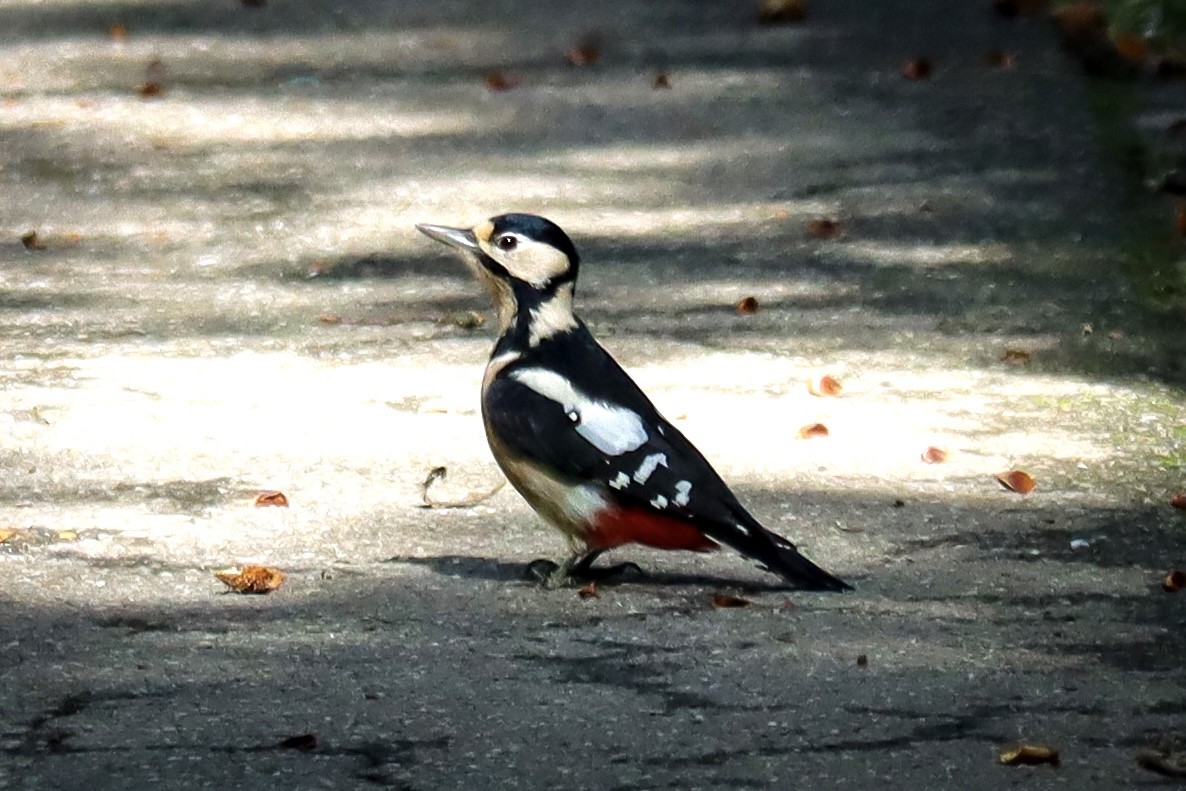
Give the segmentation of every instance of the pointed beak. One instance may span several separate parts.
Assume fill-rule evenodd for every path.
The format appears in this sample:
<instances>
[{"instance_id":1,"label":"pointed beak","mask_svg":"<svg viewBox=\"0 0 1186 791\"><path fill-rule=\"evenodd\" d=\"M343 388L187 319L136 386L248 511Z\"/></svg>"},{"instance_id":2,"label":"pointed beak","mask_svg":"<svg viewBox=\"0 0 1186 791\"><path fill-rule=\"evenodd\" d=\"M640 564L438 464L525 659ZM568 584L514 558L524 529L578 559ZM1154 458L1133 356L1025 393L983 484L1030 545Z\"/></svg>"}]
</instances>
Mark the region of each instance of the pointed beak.
<instances>
[{"instance_id":1,"label":"pointed beak","mask_svg":"<svg viewBox=\"0 0 1186 791\"><path fill-rule=\"evenodd\" d=\"M457 228L430 224L417 224L416 228L425 235L448 246L464 252L476 252L480 250L476 237L470 229Z\"/></svg>"}]
</instances>

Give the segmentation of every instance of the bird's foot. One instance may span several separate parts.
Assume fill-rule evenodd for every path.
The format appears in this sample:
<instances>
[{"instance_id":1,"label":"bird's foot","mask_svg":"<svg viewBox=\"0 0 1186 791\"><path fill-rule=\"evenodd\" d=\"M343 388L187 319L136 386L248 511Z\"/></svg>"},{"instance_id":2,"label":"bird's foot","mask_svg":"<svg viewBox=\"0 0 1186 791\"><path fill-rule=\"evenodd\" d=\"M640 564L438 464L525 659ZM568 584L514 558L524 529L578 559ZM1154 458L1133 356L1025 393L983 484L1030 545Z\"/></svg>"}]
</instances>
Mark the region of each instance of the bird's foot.
<instances>
[{"instance_id":1,"label":"bird's foot","mask_svg":"<svg viewBox=\"0 0 1186 791\"><path fill-rule=\"evenodd\" d=\"M567 587L574 587L590 582L614 584L644 579L647 575L637 563L625 562L602 568L592 568L590 564L580 562L583 558L574 558L561 564L547 559L537 559L528 564L525 570L524 579L537 583L542 589L555 589Z\"/></svg>"}]
</instances>

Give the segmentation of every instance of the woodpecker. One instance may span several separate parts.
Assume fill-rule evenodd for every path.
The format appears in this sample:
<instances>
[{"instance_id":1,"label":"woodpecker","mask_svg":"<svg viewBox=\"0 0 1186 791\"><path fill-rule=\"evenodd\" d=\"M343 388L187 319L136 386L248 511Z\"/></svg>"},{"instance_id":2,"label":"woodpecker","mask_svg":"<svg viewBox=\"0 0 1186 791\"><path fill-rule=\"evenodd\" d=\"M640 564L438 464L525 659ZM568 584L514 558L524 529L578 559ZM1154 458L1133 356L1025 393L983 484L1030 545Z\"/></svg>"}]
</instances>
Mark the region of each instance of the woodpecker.
<instances>
[{"instance_id":1,"label":"woodpecker","mask_svg":"<svg viewBox=\"0 0 1186 791\"><path fill-rule=\"evenodd\" d=\"M483 377L481 408L488 443L499 468L534 510L567 537L573 554L562 564L551 564L542 581L549 587L593 577L592 561L606 551L631 542L665 550L713 551L726 546L800 588L839 591L851 587L809 561L785 538L763 527L742 505L705 458L656 408L624 370L598 343L572 309L580 258L572 241L560 227L543 217L516 213L500 215L471 229L424 224L415 226L425 235L458 251L494 300L499 334Z\"/></svg>"}]
</instances>

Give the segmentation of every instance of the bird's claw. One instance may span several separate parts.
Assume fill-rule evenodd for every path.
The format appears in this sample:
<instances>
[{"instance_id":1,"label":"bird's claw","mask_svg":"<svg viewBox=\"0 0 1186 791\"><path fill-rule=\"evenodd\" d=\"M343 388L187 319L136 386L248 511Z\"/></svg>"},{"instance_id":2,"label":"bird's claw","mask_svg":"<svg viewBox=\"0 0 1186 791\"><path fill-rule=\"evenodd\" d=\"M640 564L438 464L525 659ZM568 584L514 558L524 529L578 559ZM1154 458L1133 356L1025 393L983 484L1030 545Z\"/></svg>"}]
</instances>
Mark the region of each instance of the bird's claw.
<instances>
[{"instance_id":1,"label":"bird's claw","mask_svg":"<svg viewBox=\"0 0 1186 791\"><path fill-rule=\"evenodd\" d=\"M625 562L602 568L594 568L589 565L573 561L558 564L548 559L533 560L524 570L524 580L538 584L542 589L554 589L578 586L587 582L610 583L619 583L640 580L646 577L646 573L637 563Z\"/></svg>"}]
</instances>

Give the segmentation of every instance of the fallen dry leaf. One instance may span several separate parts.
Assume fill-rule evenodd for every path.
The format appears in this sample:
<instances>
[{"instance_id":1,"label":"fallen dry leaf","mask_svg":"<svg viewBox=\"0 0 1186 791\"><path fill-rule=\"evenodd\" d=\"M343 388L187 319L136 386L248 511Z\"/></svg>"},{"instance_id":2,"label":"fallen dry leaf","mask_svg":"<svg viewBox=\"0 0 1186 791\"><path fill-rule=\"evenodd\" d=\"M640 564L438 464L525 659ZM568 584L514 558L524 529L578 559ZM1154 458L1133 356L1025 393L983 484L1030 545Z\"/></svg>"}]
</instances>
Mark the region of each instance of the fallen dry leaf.
<instances>
[{"instance_id":1,"label":"fallen dry leaf","mask_svg":"<svg viewBox=\"0 0 1186 791\"><path fill-rule=\"evenodd\" d=\"M494 72L487 75L484 81L487 89L498 92L511 90L517 87L521 84L521 78L516 75L499 72Z\"/></svg>"},{"instance_id":2,"label":"fallen dry leaf","mask_svg":"<svg viewBox=\"0 0 1186 791\"><path fill-rule=\"evenodd\" d=\"M1167 777L1186 778L1186 753L1147 748L1138 751L1135 758L1139 766L1146 769Z\"/></svg>"},{"instance_id":3,"label":"fallen dry leaf","mask_svg":"<svg viewBox=\"0 0 1186 791\"><path fill-rule=\"evenodd\" d=\"M56 532L56 539L60 541L74 541L79 539L79 535L76 531L70 530L60 530Z\"/></svg>"},{"instance_id":4,"label":"fallen dry leaf","mask_svg":"<svg viewBox=\"0 0 1186 791\"><path fill-rule=\"evenodd\" d=\"M928 78L933 74L933 63L929 58L921 57L905 61L901 68L901 74L904 78L914 80L920 80Z\"/></svg>"},{"instance_id":5,"label":"fallen dry leaf","mask_svg":"<svg viewBox=\"0 0 1186 791\"><path fill-rule=\"evenodd\" d=\"M146 67L144 80L139 90L141 98L153 98L161 96L165 90L165 65L160 59L153 59Z\"/></svg>"},{"instance_id":6,"label":"fallen dry leaf","mask_svg":"<svg viewBox=\"0 0 1186 791\"><path fill-rule=\"evenodd\" d=\"M1166 592L1177 592L1186 586L1186 573L1178 569L1174 569L1167 573L1163 579L1161 585Z\"/></svg>"},{"instance_id":7,"label":"fallen dry leaf","mask_svg":"<svg viewBox=\"0 0 1186 791\"><path fill-rule=\"evenodd\" d=\"M747 599L727 593L719 593L713 595L711 602L714 608L740 608L750 606L752 602Z\"/></svg>"},{"instance_id":8,"label":"fallen dry leaf","mask_svg":"<svg viewBox=\"0 0 1186 791\"><path fill-rule=\"evenodd\" d=\"M1174 494L1169 501L1172 507L1180 509L1186 509L1186 492Z\"/></svg>"},{"instance_id":9,"label":"fallen dry leaf","mask_svg":"<svg viewBox=\"0 0 1186 791\"><path fill-rule=\"evenodd\" d=\"M306 751L315 749L317 745L317 737L312 732L288 737L281 740L277 746L282 749L292 749Z\"/></svg>"},{"instance_id":10,"label":"fallen dry leaf","mask_svg":"<svg viewBox=\"0 0 1186 791\"><path fill-rule=\"evenodd\" d=\"M595 65L601 58L601 37L597 34L589 34L584 37L567 52L567 61L572 66L586 66Z\"/></svg>"},{"instance_id":11,"label":"fallen dry leaf","mask_svg":"<svg viewBox=\"0 0 1186 791\"><path fill-rule=\"evenodd\" d=\"M660 71L654 77L652 81L652 88L656 90L667 90L671 88L669 77L667 73Z\"/></svg>"},{"instance_id":12,"label":"fallen dry leaf","mask_svg":"<svg viewBox=\"0 0 1186 791\"><path fill-rule=\"evenodd\" d=\"M225 571L215 573L216 578L225 584L234 592L244 594L264 594L272 592L282 585L286 575L279 570L263 566L251 565L236 569L229 569Z\"/></svg>"},{"instance_id":13,"label":"fallen dry leaf","mask_svg":"<svg viewBox=\"0 0 1186 791\"><path fill-rule=\"evenodd\" d=\"M125 25L120 23L116 23L109 26L108 33L110 39L117 42L122 42L127 40L128 36L128 31Z\"/></svg>"},{"instance_id":14,"label":"fallen dry leaf","mask_svg":"<svg viewBox=\"0 0 1186 791\"><path fill-rule=\"evenodd\" d=\"M758 22L765 25L790 24L801 22L806 18L806 0L763 0L759 3L757 14Z\"/></svg>"},{"instance_id":15,"label":"fallen dry leaf","mask_svg":"<svg viewBox=\"0 0 1186 791\"><path fill-rule=\"evenodd\" d=\"M806 225L806 234L809 238L822 239L833 239L840 238L843 234L843 226L841 222L835 218L823 217L818 217L808 221Z\"/></svg>"},{"instance_id":16,"label":"fallen dry leaf","mask_svg":"<svg viewBox=\"0 0 1186 791\"><path fill-rule=\"evenodd\" d=\"M1011 470L1011 471L1000 473L995 477L1004 488L1024 495L1033 491L1036 487L1036 483L1033 477L1025 471L1019 470Z\"/></svg>"},{"instance_id":17,"label":"fallen dry leaf","mask_svg":"<svg viewBox=\"0 0 1186 791\"><path fill-rule=\"evenodd\" d=\"M747 296L738 301L735 305L735 309L738 314L747 315L751 315L757 313L760 307L759 302L756 297L751 296Z\"/></svg>"},{"instance_id":18,"label":"fallen dry leaf","mask_svg":"<svg viewBox=\"0 0 1186 791\"><path fill-rule=\"evenodd\" d=\"M829 430L823 423L813 423L800 428L797 435L801 439L807 439L821 437L825 437L829 435Z\"/></svg>"},{"instance_id":19,"label":"fallen dry leaf","mask_svg":"<svg viewBox=\"0 0 1186 791\"><path fill-rule=\"evenodd\" d=\"M0 528L0 543L4 543L14 536L18 534L18 530L13 528Z\"/></svg>"},{"instance_id":20,"label":"fallen dry leaf","mask_svg":"<svg viewBox=\"0 0 1186 791\"><path fill-rule=\"evenodd\" d=\"M1123 33L1113 38L1113 45L1117 53L1131 61L1138 63L1144 62L1148 56L1148 43L1144 37L1130 33Z\"/></svg>"},{"instance_id":21,"label":"fallen dry leaf","mask_svg":"<svg viewBox=\"0 0 1186 791\"><path fill-rule=\"evenodd\" d=\"M944 463L949 458L949 452L942 448L934 446L929 446L921 455L922 461L929 464L935 464Z\"/></svg>"},{"instance_id":22,"label":"fallen dry leaf","mask_svg":"<svg viewBox=\"0 0 1186 791\"><path fill-rule=\"evenodd\" d=\"M289 503L288 499L284 493L276 490L262 491L258 494L254 502L254 507L268 507L272 506L279 507L288 507Z\"/></svg>"},{"instance_id":23,"label":"fallen dry leaf","mask_svg":"<svg viewBox=\"0 0 1186 791\"><path fill-rule=\"evenodd\" d=\"M807 388L809 393L814 396L821 397L839 397L843 388L841 383L833 377L825 374L821 376L811 378L807 380Z\"/></svg>"},{"instance_id":24,"label":"fallen dry leaf","mask_svg":"<svg viewBox=\"0 0 1186 791\"><path fill-rule=\"evenodd\" d=\"M1001 50L994 49L987 52L984 57L984 62L987 67L995 69L1012 69L1015 65L1015 56L1011 53L1005 52Z\"/></svg>"},{"instance_id":25,"label":"fallen dry leaf","mask_svg":"<svg viewBox=\"0 0 1186 791\"><path fill-rule=\"evenodd\" d=\"M36 230L30 230L21 236L20 240L25 249L34 251L45 250L47 246Z\"/></svg>"},{"instance_id":26,"label":"fallen dry leaf","mask_svg":"<svg viewBox=\"0 0 1186 791\"><path fill-rule=\"evenodd\" d=\"M1060 757L1058 751L1044 745L1028 744L1019 744L1002 749L997 757L1001 764L1011 766L1034 765L1048 764L1056 767L1060 765Z\"/></svg>"},{"instance_id":27,"label":"fallen dry leaf","mask_svg":"<svg viewBox=\"0 0 1186 791\"><path fill-rule=\"evenodd\" d=\"M322 324L333 325L341 324L343 322L343 318L338 314L330 312L320 314L317 318L317 321Z\"/></svg>"},{"instance_id":28,"label":"fallen dry leaf","mask_svg":"<svg viewBox=\"0 0 1186 791\"><path fill-rule=\"evenodd\" d=\"M591 598L599 598L599 594L598 587L595 581L590 581L578 589L578 595L583 601Z\"/></svg>"},{"instance_id":29,"label":"fallen dry leaf","mask_svg":"<svg viewBox=\"0 0 1186 791\"><path fill-rule=\"evenodd\" d=\"M1106 38L1108 24L1106 14L1100 4L1091 0L1083 0L1057 8L1052 15L1064 40L1071 44L1097 40Z\"/></svg>"},{"instance_id":30,"label":"fallen dry leaf","mask_svg":"<svg viewBox=\"0 0 1186 791\"><path fill-rule=\"evenodd\" d=\"M1010 365L1026 365L1030 363L1032 356L1030 352L1018 349L1010 349L1005 350L999 358L1001 362Z\"/></svg>"}]
</instances>

